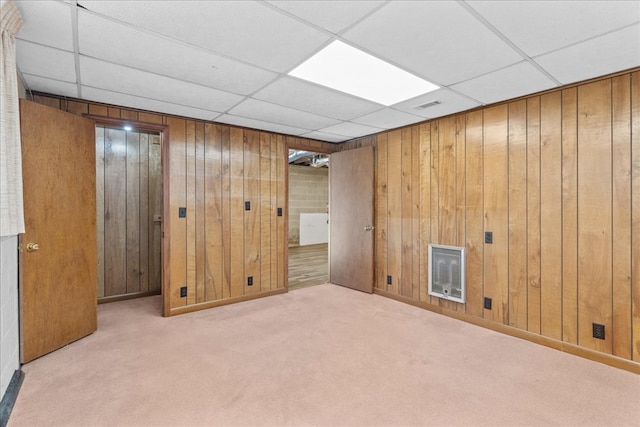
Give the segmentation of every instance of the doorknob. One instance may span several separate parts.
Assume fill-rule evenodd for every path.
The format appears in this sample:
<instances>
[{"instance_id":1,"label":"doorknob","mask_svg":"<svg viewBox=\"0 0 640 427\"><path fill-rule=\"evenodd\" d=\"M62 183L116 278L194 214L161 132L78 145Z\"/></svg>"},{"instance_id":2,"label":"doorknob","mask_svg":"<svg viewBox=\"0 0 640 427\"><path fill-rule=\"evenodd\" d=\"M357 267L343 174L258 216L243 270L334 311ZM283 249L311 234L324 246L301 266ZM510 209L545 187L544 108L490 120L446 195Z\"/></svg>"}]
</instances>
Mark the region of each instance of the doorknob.
<instances>
[{"instance_id":1,"label":"doorknob","mask_svg":"<svg viewBox=\"0 0 640 427\"><path fill-rule=\"evenodd\" d=\"M39 250L40 249L39 244L35 243L28 243L26 246L27 253L28 252L34 252Z\"/></svg>"},{"instance_id":2,"label":"doorknob","mask_svg":"<svg viewBox=\"0 0 640 427\"><path fill-rule=\"evenodd\" d=\"M369 225L364 227L364 231L371 231L376 227L372 226Z\"/></svg>"}]
</instances>

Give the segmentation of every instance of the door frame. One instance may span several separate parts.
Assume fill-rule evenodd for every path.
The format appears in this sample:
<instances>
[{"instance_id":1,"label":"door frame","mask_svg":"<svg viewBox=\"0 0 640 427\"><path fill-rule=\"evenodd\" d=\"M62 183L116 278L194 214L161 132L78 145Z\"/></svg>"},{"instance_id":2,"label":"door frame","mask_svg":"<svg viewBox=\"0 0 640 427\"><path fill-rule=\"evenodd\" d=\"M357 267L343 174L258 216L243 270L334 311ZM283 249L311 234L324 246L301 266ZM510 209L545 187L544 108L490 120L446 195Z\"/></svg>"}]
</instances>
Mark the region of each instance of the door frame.
<instances>
[{"instance_id":1,"label":"door frame","mask_svg":"<svg viewBox=\"0 0 640 427\"><path fill-rule=\"evenodd\" d=\"M285 147L287 154L287 159L285 159L286 170L285 177L285 200L286 208L284 213L285 231L284 241L286 242L284 254L285 269L285 281L284 286L287 292L289 291L288 274L288 267L289 263L288 252L288 235L289 213L289 169L288 154L289 150L302 150L322 154L326 154L330 156L339 150L332 150L321 147L312 147L308 145L297 143L297 139L294 137L285 137ZM330 256L330 250L331 246L329 240L328 249L328 256ZM329 266L328 277L330 277L330 264Z\"/></svg>"},{"instance_id":2,"label":"door frame","mask_svg":"<svg viewBox=\"0 0 640 427\"><path fill-rule=\"evenodd\" d=\"M165 238L168 225L166 219L169 219L169 189L170 185L169 172L169 153L170 129L168 125L164 125L102 116L87 114L83 114L84 117L94 120L96 125L101 125L110 127L121 128L125 126L130 126L135 130L159 133L161 136L161 147L160 151L162 172L160 176L162 189L162 210L161 233L162 242L161 247L161 286L160 288L163 301L163 315L168 316L170 312L170 307L168 281L170 266L170 252L169 247L170 239ZM129 298L125 297L116 297L109 300L108 302Z\"/></svg>"}]
</instances>

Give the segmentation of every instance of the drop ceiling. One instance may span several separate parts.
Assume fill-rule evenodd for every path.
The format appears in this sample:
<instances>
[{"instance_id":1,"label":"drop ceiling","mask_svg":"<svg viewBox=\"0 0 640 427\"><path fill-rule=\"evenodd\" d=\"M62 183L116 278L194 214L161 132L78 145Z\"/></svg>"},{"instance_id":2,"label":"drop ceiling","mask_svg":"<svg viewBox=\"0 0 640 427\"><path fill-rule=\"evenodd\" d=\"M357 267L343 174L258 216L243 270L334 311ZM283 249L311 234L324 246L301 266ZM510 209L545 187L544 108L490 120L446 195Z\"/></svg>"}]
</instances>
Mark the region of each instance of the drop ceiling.
<instances>
[{"instance_id":1,"label":"drop ceiling","mask_svg":"<svg viewBox=\"0 0 640 427\"><path fill-rule=\"evenodd\" d=\"M17 66L27 90L284 133L336 143L437 117L640 66L640 1L180 1L17 1L25 25L17 37ZM342 41L440 86L438 90L388 107L288 76L289 72L336 39ZM440 102L428 108L418 107L434 101Z\"/></svg>"}]
</instances>

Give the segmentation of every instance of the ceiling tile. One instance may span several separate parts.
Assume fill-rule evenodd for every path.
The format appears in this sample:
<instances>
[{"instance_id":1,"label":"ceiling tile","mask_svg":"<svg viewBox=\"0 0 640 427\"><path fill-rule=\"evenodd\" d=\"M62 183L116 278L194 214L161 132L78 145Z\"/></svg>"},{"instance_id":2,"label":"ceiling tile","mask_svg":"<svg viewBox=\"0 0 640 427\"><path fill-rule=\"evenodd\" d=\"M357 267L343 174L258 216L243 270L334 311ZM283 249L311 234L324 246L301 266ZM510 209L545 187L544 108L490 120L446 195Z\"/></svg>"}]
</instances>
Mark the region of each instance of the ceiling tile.
<instances>
[{"instance_id":1,"label":"ceiling tile","mask_svg":"<svg viewBox=\"0 0 640 427\"><path fill-rule=\"evenodd\" d=\"M556 86L556 84L527 61L523 62L489 74L450 87L456 91L487 104L521 96L552 88Z\"/></svg>"},{"instance_id":2,"label":"ceiling tile","mask_svg":"<svg viewBox=\"0 0 640 427\"><path fill-rule=\"evenodd\" d=\"M304 82L296 78L284 77L269 85L255 94L254 98L277 104L284 105L316 114L343 120L348 120L383 108L381 105L335 91L327 88Z\"/></svg>"},{"instance_id":3,"label":"ceiling tile","mask_svg":"<svg viewBox=\"0 0 640 427\"><path fill-rule=\"evenodd\" d=\"M56 1L18 1L16 3L22 15L24 24L22 30L18 33L17 38L69 51L74 51L73 42L71 16L71 5Z\"/></svg>"},{"instance_id":4,"label":"ceiling tile","mask_svg":"<svg viewBox=\"0 0 640 427\"><path fill-rule=\"evenodd\" d=\"M376 8L385 2L382 1L347 1L343 0L331 3L329 6L326 1L309 0L299 1L288 1L268 1L273 5L332 33L336 34L361 19Z\"/></svg>"},{"instance_id":5,"label":"ceiling tile","mask_svg":"<svg viewBox=\"0 0 640 427\"><path fill-rule=\"evenodd\" d=\"M535 56L595 37L640 21L640 1L556 1L473 1L466 3L478 12L529 56Z\"/></svg>"},{"instance_id":6,"label":"ceiling tile","mask_svg":"<svg viewBox=\"0 0 640 427\"><path fill-rule=\"evenodd\" d=\"M252 99L247 99L229 111L229 114L274 123L314 130L338 123L338 121L334 119L309 113L286 107L281 106L258 100Z\"/></svg>"},{"instance_id":7,"label":"ceiling tile","mask_svg":"<svg viewBox=\"0 0 640 427\"><path fill-rule=\"evenodd\" d=\"M114 92L83 86L82 89L82 98L86 100L111 104L154 112L204 120L214 120L220 113L165 102Z\"/></svg>"},{"instance_id":8,"label":"ceiling tile","mask_svg":"<svg viewBox=\"0 0 640 427\"><path fill-rule=\"evenodd\" d=\"M302 135L303 137L308 138L329 142L335 143L342 142L350 138L343 136L320 131L314 131Z\"/></svg>"},{"instance_id":9,"label":"ceiling tile","mask_svg":"<svg viewBox=\"0 0 640 427\"><path fill-rule=\"evenodd\" d=\"M481 105L481 103L446 88L443 88L436 91L394 105L393 108L424 117L425 118L435 118L463 111L477 107ZM425 108L416 108L416 107L433 101L439 101L440 104Z\"/></svg>"},{"instance_id":10,"label":"ceiling tile","mask_svg":"<svg viewBox=\"0 0 640 427\"><path fill-rule=\"evenodd\" d=\"M419 122L424 121L423 117L396 110L392 108L385 108L385 109L354 119L353 122L386 129L391 129Z\"/></svg>"},{"instance_id":11,"label":"ceiling tile","mask_svg":"<svg viewBox=\"0 0 640 427\"><path fill-rule=\"evenodd\" d=\"M28 74L22 74L23 79L24 78L27 91L34 91L64 96L78 98L77 84L66 82Z\"/></svg>"},{"instance_id":12,"label":"ceiling tile","mask_svg":"<svg viewBox=\"0 0 640 427\"><path fill-rule=\"evenodd\" d=\"M434 83L445 86L475 77L522 60L520 55L456 2L432 1L399 1L390 2L357 25L344 33L343 37L377 56L385 58Z\"/></svg>"},{"instance_id":13,"label":"ceiling tile","mask_svg":"<svg viewBox=\"0 0 640 427\"><path fill-rule=\"evenodd\" d=\"M241 100L240 96L194 84L150 73L81 56L80 61L81 83L88 86L123 93L128 93L136 96L189 106L206 110L223 112Z\"/></svg>"},{"instance_id":14,"label":"ceiling tile","mask_svg":"<svg viewBox=\"0 0 640 427\"><path fill-rule=\"evenodd\" d=\"M343 122L338 124L321 129L320 128L320 132L344 136L348 138L352 138L369 135L381 132L383 129L377 127L373 127L351 122Z\"/></svg>"},{"instance_id":15,"label":"ceiling tile","mask_svg":"<svg viewBox=\"0 0 640 427\"><path fill-rule=\"evenodd\" d=\"M275 132L285 134L298 136L308 132L309 130L273 123L227 114L224 114L217 118L216 122L262 130Z\"/></svg>"},{"instance_id":16,"label":"ceiling tile","mask_svg":"<svg viewBox=\"0 0 640 427\"><path fill-rule=\"evenodd\" d=\"M134 7L128 2L80 0L80 3L89 10L143 28L225 55L252 63L274 71L287 71L305 59L329 40L330 36L281 13L259 2L241 1L220 1L180 2L180 7L176 7L177 3L168 1L136 1Z\"/></svg>"},{"instance_id":17,"label":"ceiling tile","mask_svg":"<svg viewBox=\"0 0 640 427\"><path fill-rule=\"evenodd\" d=\"M72 83L76 83L75 59L74 54L70 52L25 41L16 40L16 57L18 69L23 73L35 75L41 75L46 74L47 78L64 81Z\"/></svg>"},{"instance_id":18,"label":"ceiling tile","mask_svg":"<svg viewBox=\"0 0 640 427\"><path fill-rule=\"evenodd\" d=\"M238 94L247 95L257 90L276 77L275 73L264 70L190 46L109 20L97 16L91 13L80 10L78 16L79 49L81 54L148 71Z\"/></svg>"},{"instance_id":19,"label":"ceiling tile","mask_svg":"<svg viewBox=\"0 0 640 427\"><path fill-rule=\"evenodd\" d=\"M588 41L535 58L536 62L563 84L567 84L616 72L640 66L640 24L638 24Z\"/></svg>"}]
</instances>

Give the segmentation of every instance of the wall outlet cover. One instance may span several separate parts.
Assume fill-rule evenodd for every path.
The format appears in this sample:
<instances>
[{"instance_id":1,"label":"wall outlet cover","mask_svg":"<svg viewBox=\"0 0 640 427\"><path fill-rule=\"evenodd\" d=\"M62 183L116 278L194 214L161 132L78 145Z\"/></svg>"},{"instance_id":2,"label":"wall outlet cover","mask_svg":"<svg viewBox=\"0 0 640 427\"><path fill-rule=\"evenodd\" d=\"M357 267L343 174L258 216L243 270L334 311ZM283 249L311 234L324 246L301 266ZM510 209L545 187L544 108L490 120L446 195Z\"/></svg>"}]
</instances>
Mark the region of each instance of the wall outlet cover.
<instances>
[{"instance_id":1,"label":"wall outlet cover","mask_svg":"<svg viewBox=\"0 0 640 427\"><path fill-rule=\"evenodd\" d=\"M484 297L484 308L488 310L491 310L492 308L492 299L487 297Z\"/></svg>"}]
</instances>

